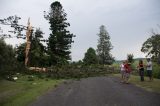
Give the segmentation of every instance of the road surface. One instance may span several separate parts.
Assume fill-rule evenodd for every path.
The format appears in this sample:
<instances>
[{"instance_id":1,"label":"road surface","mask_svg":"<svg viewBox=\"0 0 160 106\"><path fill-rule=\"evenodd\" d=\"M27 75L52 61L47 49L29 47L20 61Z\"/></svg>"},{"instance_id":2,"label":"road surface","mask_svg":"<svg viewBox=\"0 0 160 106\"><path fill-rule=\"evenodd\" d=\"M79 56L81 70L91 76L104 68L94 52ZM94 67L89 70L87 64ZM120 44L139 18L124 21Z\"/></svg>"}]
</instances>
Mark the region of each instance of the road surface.
<instances>
[{"instance_id":1,"label":"road surface","mask_svg":"<svg viewBox=\"0 0 160 106\"><path fill-rule=\"evenodd\" d=\"M67 81L60 85L55 89L52 90L48 92L44 95L40 97L34 102L29 106L160 106L160 94L146 91L140 88L135 86L132 84L126 84L120 83L120 82L119 78L108 76L110 77L94 77L90 78L82 79L79 81Z\"/></svg>"}]
</instances>

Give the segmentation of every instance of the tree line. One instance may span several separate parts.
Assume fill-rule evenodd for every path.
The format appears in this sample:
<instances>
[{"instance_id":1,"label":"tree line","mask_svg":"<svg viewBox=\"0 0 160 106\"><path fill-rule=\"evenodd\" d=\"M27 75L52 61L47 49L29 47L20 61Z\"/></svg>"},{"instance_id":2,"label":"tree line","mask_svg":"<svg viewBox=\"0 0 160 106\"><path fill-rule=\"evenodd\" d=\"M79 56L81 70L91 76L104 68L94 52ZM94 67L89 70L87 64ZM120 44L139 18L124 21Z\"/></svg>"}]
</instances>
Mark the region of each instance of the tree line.
<instances>
[{"instance_id":1,"label":"tree line","mask_svg":"<svg viewBox=\"0 0 160 106\"><path fill-rule=\"evenodd\" d=\"M104 25L101 25L100 28L100 30L98 34L99 37L98 42L97 48L95 51L94 48L90 47L85 54L83 61L84 64L87 65L97 64L106 65L110 65L114 62L114 58L111 53L110 53L113 48L113 47L110 41L110 36L106 29Z\"/></svg>"},{"instance_id":2,"label":"tree line","mask_svg":"<svg viewBox=\"0 0 160 106\"><path fill-rule=\"evenodd\" d=\"M47 13L46 11L44 17L49 23L51 32L47 41L47 46L44 46L43 41L43 31L39 28L38 28L32 33L30 54L29 55L29 66L42 67L60 66L69 64L69 62L71 59L71 51L70 51L72 43L74 43L73 38L76 36L67 29L70 25L67 21L67 15L64 10L63 7L60 2L56 1L50 5L50 9ZM111 53L111 51L113 47L110 41L110 36L106 29L104 25L101 25L100 28L98 35L99 37L96 51L94 48L90 47L84 55L84 57L81 61L77 62L86 65L92 65L96 64L105 65L105 64L110 65L114 62L114 58ZM10 45L6 44L3 38L1 38L0 41L0 73L16 70L20 70L20 66L24 66L25 54L24 50L25 52L26 43L21 44L15 48L14 48ZM160 34L156 33L155 33L143 43L141 51L145 53L149 53L146 55L149 55L156 61L160 63Z\"/></svg>"}]
</instances>

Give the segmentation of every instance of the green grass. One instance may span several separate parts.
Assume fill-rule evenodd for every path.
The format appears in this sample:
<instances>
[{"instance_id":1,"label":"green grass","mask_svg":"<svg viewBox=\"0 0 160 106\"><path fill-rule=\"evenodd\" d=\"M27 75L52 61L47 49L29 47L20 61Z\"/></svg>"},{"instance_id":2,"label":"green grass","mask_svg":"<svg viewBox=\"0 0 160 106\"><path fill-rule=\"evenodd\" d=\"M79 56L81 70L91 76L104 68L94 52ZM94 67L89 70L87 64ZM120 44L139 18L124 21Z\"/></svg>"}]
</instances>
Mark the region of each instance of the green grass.
<instances>
[{"instance_id":1,"label":"green grass","mask_svg":"<svg viewBox=\"0 0 160 106\"><path fill-rule=\"evenodd\" d=\"M0 106L26 106L32 102L32 101L36 100L37 97L43 94L49 90L53 88L58 84L62 82L62 80L58 80L46 79L48 80L43 79L39 79L36 77L35 76L34 81L28 81L28 76L24 76L19 79L19 80L15 82L9 81L4 80L0 81Z\"/></svg>"},{"instance_id":2,"label":"green grass","mask_svg":"<svg viewBox=\"0 0 160 106\"><path fill-rule=\"evenodd\" d=\"M131 75L130 81L128 82L135 84L135 85L144 89L148 91L160 93L160 79L155 79L154 77L153 81L149 81L148 77L145 77L145 81L143 82L140 81L140 76L137 76ZM120 74L116 74L113 76L121 77L121 75Z\"/></svg>"}]
</instances>

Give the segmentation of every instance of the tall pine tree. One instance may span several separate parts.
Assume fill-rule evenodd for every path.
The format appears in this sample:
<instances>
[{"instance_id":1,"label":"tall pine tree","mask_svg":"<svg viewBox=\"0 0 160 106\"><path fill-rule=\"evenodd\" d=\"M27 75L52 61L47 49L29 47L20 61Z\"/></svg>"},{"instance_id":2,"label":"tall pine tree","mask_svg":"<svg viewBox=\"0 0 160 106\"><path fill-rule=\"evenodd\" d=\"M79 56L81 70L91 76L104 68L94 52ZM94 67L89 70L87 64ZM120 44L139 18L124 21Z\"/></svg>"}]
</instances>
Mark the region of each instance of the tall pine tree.
<instances>
[{"instance_id":1,"label":"tall pine tree","mask_svg":"<svg viewBox=\"0 0 160 106\"><path fill-rule=\"evenodd\" d=\"M104 64L102 65L107 64L112 64L114 59L111 54L110 52L113 48L113 47L110 41L110 37L108 32L106 30L105 26L103 25L100 26L100 31L98 35L99 36L97 48L97 52L98 56L99 64Z\"/></svg>"},{"instance_id":2,"label":"tall pine tree","mask_svg":"<svg viewBox=\"0 0 160 106\"><path fill-rule=\"evenodd\" d=\"M70 33L71 32L67 30L67 27L71 25L67 22L66 23L67 17L66 19L67 14L65 13L63 8L60 2L56 1L51 4L49 13L48 14L45 18L49 20L50 25L50 29L52 32L49 37L48 48L48 53L50 56L50 65L55 65L60 64L62 65L66 63L71 59L70 54L71 43L73 43L72 37L73 39L74 35Z\"/></svg>"}]
</instances>

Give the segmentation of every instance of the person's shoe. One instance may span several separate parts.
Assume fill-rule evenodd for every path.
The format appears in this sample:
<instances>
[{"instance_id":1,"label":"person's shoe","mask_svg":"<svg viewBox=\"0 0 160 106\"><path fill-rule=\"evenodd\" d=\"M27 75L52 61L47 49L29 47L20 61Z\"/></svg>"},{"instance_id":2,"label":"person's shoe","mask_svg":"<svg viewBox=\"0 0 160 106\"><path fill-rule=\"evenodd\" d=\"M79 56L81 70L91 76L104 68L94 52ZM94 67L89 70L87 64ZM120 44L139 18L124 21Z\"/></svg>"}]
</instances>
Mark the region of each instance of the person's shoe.
<instances>
[{"instance_id":1,"label":"person's shoe","mask_svg":"<svg viewBox=\"0 0 160 106\"><path fill-rule=\"evenodd\" d=\"M121 83L124 83L124 81L121 81Z\"/></svg>"},{"instance_id":2,"label":"person's shoe","mask_svg":"<svg viewBox=\"0 0 160 106\"><path fill-rule=\"evenodd\" d=\"M128 82L126 82L126 84L131 84Z\"/></svg>"}]
</instances>

